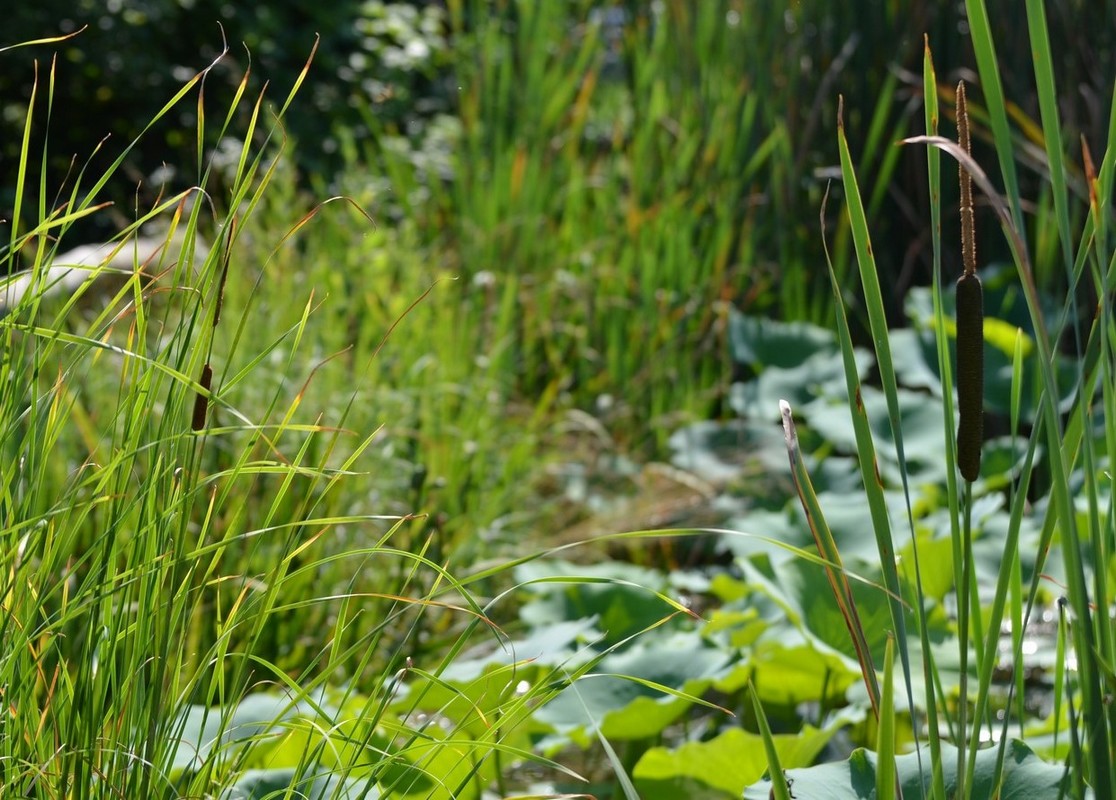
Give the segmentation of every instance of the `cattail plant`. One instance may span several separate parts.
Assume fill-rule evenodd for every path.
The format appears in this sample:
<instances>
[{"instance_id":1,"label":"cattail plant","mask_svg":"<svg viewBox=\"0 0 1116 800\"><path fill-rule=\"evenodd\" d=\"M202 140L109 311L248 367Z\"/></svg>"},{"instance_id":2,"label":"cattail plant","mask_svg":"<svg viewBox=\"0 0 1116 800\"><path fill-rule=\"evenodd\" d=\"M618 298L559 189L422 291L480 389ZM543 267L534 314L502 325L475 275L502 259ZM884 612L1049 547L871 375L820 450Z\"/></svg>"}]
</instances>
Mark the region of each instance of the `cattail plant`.
<instances>
[{"instance_id":1,"label":"cattail plant","mask_svg":"<svg viewBox=\"0 0 1116 800\"><path fill-rule=\"evenodd\" d=\"M956 306L957 374L959 421L957 436L958 464L962 477L969 482L975 481L979 475L983 432L983 299L981 282L976 273L976 262L971 177L962 164L959 168L961 228L963 272L956 285ZM964 85L961 81L956 89L957 117L959 146L967 153L971 153L970 133Z\"/></svg>"}]
</instances>

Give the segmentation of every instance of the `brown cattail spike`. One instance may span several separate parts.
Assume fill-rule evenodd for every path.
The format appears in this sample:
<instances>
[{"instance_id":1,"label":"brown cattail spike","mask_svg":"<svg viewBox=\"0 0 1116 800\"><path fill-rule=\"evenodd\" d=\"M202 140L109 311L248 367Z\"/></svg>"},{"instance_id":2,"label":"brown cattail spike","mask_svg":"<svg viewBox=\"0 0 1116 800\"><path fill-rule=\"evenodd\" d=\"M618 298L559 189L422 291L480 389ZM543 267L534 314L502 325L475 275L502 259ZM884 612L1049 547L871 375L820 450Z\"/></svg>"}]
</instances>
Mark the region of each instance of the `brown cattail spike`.
<instances>
[{"instance_id":1,"label":"brown cattail spike","mask_svg":"<svg viewBox=\"0 0 1116 800\"><path fill-rule=\"evenodd\" d=\"M205 394L198 392L195 397L195 402L193 410L191 427L193 431L197 432L201 430L205 427L208 407L208 398ZM212 378L212 370L208 361L203 367L199 382L200 386L207 392L210 390Z\"/></svg>"},{"instance_id":2,"label":"brown cattail spike","mask_svg":"<svg viewBox=\"0 0 1116 800\"><path fill-rule=\"evenodd\" d=\"M979 477L983 432L983 302L981 282L975 274L964 274L956 284L957 383L959 414L959 423L957 435L957 460L963 479L972 482Z\"/></svg>"},{"instance_id":3,"label":"brown cattail spike","mask_svg":"<svg viewBox=\"0 0 1116 800\"><path fill-rule=\"evenodd\" d=\"M960 472L966 481L975 481L979 476L983 435L983 295L981 283L976 273L976 259L971 177L963 165L959 167L961 230L963 265L963 273L956 286L957 383L959 414L959 423L957 435L957 459ZM957 121L959 145L967 154L971 154L971 142L964 83L960 82L957 88Z\"/></svg>"}]
</instances>

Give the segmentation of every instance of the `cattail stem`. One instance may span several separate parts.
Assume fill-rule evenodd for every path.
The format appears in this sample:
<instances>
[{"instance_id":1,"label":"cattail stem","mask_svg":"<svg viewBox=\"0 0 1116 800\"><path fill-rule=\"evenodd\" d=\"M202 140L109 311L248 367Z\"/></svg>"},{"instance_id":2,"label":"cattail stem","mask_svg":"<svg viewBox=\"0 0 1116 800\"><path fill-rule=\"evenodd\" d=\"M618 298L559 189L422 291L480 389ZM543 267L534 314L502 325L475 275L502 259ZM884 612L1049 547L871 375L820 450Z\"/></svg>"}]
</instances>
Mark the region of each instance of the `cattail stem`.
<instances>
[{"instance_id":1,"label":"cattail stem","mask_svg":"<svg viewBox=\"0 0 1116 800\"><path fill-rule=\"evenodd\" d=\"M963 165L959 166L961 232L963 266L965 275L975 275L976 267L974 220L972 196L972 182L971 177ZM957 111L958 143L967 154L971 154L971 141L964 82L958 84L956 97Z\"/></svg>"}]
</instances>

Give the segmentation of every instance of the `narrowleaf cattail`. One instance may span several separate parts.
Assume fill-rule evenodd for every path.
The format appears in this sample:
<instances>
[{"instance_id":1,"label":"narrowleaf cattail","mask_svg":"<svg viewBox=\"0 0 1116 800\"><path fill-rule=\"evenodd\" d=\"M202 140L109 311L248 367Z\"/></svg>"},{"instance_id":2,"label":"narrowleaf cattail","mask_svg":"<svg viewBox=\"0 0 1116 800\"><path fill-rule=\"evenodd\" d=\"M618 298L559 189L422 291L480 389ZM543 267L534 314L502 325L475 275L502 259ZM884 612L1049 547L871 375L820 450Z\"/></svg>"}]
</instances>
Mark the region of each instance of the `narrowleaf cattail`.
<instances>
[{"instance_id":1,"label":"narrowleaf cattail","mask_svg":"<svg viewBox=\"0 0 1116 800\"><path fill-rule=\"evenodd\" d=\"M974 216L972 198L972 182L971 177L963 165L959 165L960 209L963 269L966 275L975 274L976 266ZM964 81L958 83L956 98L957 111L958 143L965 152L971 155L971 139Z\"/></svg>"},{"instance_id":2,"label":"narrowleaf cattail","mask_svg":"<svg viewBox=\"0 0 1116 800\"><path fill-rule=\"evenodd\" d=\"M959 412L959 423L957 435L957 459L960 472L966 481L974 482L979 476L983 435L983 346L983 296L981 283L976 273L975 238L971 186L971 177L962 164L959 168L963 274L956 284L957 385ZM957 116L959 144L966 153L971 153L970 134L964 83L960 81L957 88Z\"/></svg>"},{"instance_id":3,"label":"narrowleaf cattail","mask_svg":"<svg viewBox=\"0 0 1116 800\"><path fill-rule=\"evenodd\" d=\"M958 464L963 478L971 483L979 476L983 435L983 379L984 375L983 354L984 345L983 328L983 300L981 283L977 274L964 274L956 283L956 299L957 383L959 414L959 425L957 434Z\"/></svg>"}]
</instances>

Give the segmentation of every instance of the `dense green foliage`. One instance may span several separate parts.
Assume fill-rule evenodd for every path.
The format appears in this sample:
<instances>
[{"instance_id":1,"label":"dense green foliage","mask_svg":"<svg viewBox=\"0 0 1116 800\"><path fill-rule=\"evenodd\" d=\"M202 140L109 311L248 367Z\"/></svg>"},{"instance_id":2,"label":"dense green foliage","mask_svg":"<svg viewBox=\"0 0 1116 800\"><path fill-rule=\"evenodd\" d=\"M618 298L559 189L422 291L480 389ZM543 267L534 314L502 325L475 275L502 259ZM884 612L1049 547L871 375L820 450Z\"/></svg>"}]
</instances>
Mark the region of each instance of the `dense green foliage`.
<instances>
[{"instance_id":1,"label":"dense green foliage","mask_svg":"<svg viewBox=\"0 0 1116 800\"><path fill-rule=\"evenodd\" d=\"M474 148L456 149L456 118L482 153L509 153L509 132L536 153L579 130L545 108L559 105L554 97L528 94L553 88L538 83L540 66L578 86L588 78L597 87L582 135L581 153L617 154L615 125L663 125L639 81L646 37L656 35L672 62L668 97L675 102L695 93L706 108L694 122L740 126L741 147L769 144L737 198L713 189L716 204L738 203L727 211L736 231L745 226L749 239L770 235L730 258L748 263L749 274L780 294L756 290L734 300L763 303L778 295L783 313L822 320L828 311L828 289L816 271L797 273L798 264L815 264L820 256L812 220L834 160L824 122L833 117L837 92L846 96L852 124L872 122L861 160L878 241L894 246L898 268L884 278L894 295L929 279L927 208L916 157L886 146L909 131L917 118L922 37L929 34L943 63L971 69L963 5L926 0L881 3L868 25L857 8L824 3L750 4L729 0L698 4L665 2L661 27L650 18L652 4L591 2L547 4L357 0L338 2L221 3L216 0L147 0L124 3L48 0L8 9L2 45L83 31L77 37L37 53L43 74L55 53L58 102L51 112L48 185L58 190L88 158L90 171L101 172L137 135L179 84L228 50L207 78L206 94L221 108L251 66L250 90L291 84L318 35L315 63L302 94L302 112L288 119L284 132L296 142L290 156L305 185L332 186L337 169L367 155L368 141L418 166L422 197L464 168L483 168ZM1075 99L1061 108L1068 142L1082 136L1097 150L1103 141L1110 99L1105 80L1116 64L1116 7L1081 0L1049 2L1051 38L1059 54L1060 85ZM209 162L235 159L235 141L218 150L211 124L198 151L196 105L180 103L170 117L130 148L124 167L128 180L104 188L120 213L79 224L79 235L104 236L133 218L138 184L140 205L148 205L161 189L177 191L195 184ZM6 171L17 162L23 113L33 77L32 59L14 52L0 55L0 153ZM997 42L1008 92L1026 120L1037 113L1029 44L1023 28L1011 28ZM488 98L481 130L468 126L477 89L490 93L477 70L503 68L493 30L508 33L508 66L531 77ZM446 221L469 223L454 235L465 245L473 238L477 195L495 175L469 175L450 208L427 218L438 235ZM602 50L579 63L569 45L581 38L587 22L602 24ZM0 218L11 218L12 172L0 174ZM1040 196L1041 164L1030 160L1022 186L1029 196ZM668 123L658 146L663 153L679 154ZM1012 0L993 0L993 17L1014 15ZM647 186L660 185L661 168L651 156ZM740 79L734 99L715 82ZM722 175L730 175L724 151L711 165ZM43 116L30 150L34 155L47 128ZM376 184L384 172L376 154L377 167L362 179ZM1022 124L1020 135L1035 145L1037 128ZM405 191L394 175L384 193ZM758 107L742 117L745 93ZM566 193L545 187L556 204ZM91 158L95 143L113 135ZM243 125L250 107L237 108Z\"/></svg>"},{"instance_id":2,"label":"dense green foliage","mask_svg":"<svg viewBox=\"0 0 1116 800\"><path fill-rule=\"evenodd\" d=\"M1113 194L1116 126L1111 100L1110 46L1072 22L1077 0L1027 1L1027 28L993 37L983 4L881 3L877 17L830 4L477 2L230 5L228 39L251 41L252 75L238 49L199 75L218 50L186 43L207 12L203 1L66 6L96 25L70 40L2 51L22 95L7 95L1 272L28 270L0 289L0 681L0 794L31 797L456 798L584 793L603 798L808 797L818 785L841 796L1008 796L1111 795L1116 719L1104 699L1116 648L1106 612L1116 591ZM974 172L983 310L983 393L962 399L988 416L974 482L959 481L956 410L957 322L954 184L938 147ZM950 131L956 72L970 77L975 163L944 139L903 137ZM119 252L78 257L72 248L97 229L114 231ZM103 120L81 110L82 80L110 83ZM102 123L126 135L69 175L54 167L94 151ZM163 194L135 188L162 158L179 170ZM150 31L181 22L182 41L151 48ZM324 26L316 63L307 69L308 22ZM1057 63L1051 48L1086 39L1090 43ZM22 6L12 20L39 25Z\"/></svg>"},{"instance_id":3,"label":"dense green foliage","mask_svg":"<svg viewBox=\"0 0 1116 800\"><path fill-rule=\"evenodd\" d=\"M49 133L48 185L58 186L89 158L93 145L112 134L87 168L98 174L135 138L181 84L219 58L207 77L205 93L213 107L227 107L242 78L251 73L247 90L257 93L267 81L275 89L293 84L317 38L315 62L300 100L301 112L288 119L284 132L298 143L290 157L306 175L326 176L343 168L342 141L367 136L364 118L372 106L379 123L420 133L429 119L450 107L445 12L434 4L359 0L232 3L215 0L147 0L107 3L90 0L48 0L6 8L2 46L72 33L74 37L35 53L42 79L56 57L55 90L60 101L36 128L32 152L38 161L40 140ZM197 105L185 103L129 149L124 182L106 188L106 196L121 205L124 216L133 211L137 184L141 204L149 203L161 191L179 191L197 182L210 159L235 160L235 142L226 138L218 150L216 129L204 132L199 153ZM18 163L20 134L35 68L25 50L0 55L0 155L5 166L0 197L0 216L10 217L14 165ZM250 105L234 107L241 129L247 123ZM120 217L89 234L102 235L121 226Z\"/></svg>"}]
</instances>

